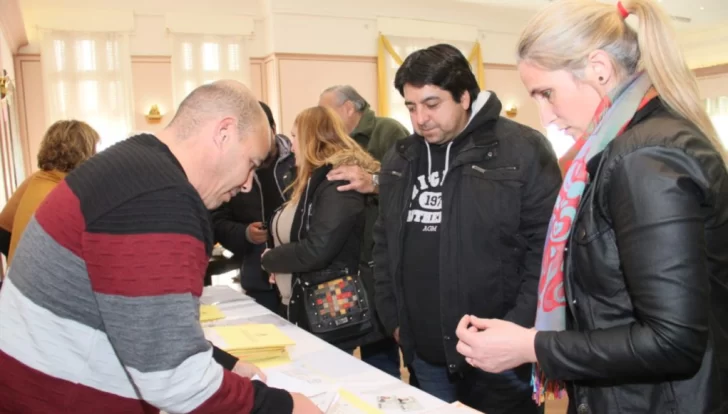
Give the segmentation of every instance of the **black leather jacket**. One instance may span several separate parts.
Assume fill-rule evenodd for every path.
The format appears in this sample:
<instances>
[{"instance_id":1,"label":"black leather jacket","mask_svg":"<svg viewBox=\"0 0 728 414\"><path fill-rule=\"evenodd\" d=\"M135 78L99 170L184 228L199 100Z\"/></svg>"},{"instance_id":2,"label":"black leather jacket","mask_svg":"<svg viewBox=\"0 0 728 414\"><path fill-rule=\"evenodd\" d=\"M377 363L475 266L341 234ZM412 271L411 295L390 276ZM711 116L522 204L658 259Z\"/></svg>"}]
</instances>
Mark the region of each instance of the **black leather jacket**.
<instances>
[{"instance_id":1,"label":"black leather jacket","mask_svg":"<svg viewBox=\"0 0 728 414\"><path fill-rule=\"evenodd\" d=\"M695 127L671 114L657 98L636 114L628 129L587 165L591 180L582 200L568 246L565 268L565 291L568 303L567 332L539 332L536 341L537 357L547 377L569 381L570 413L625 413L686 414L723 413L728 411L728 338L728 176L724 162L709 142Z\"/></svg>"},{"instance_id":2,"label":"black leather jacket","mask_svg":"<svg viewBox=\"0 0 728 414\"><path fill-rule=\"evenodd\" d=\"M305 193L299 201L292 225L290 243L274 248L262 257L262 266L266 271L274 273L292 273L294 277L294 286L289 315L292 323L299 323L297 315L302 315L304 311L300 297L302 291L296 288L296 279L306 281L310 273L328 270L340 271L346 269L351 274L356 274L359 269L359 260L364 229L366 196L353 191L339 192L336 188L347 183L342 181L328 181L325 176L332 168L329 164L315 170L312 174ZM360 338L345 345L337 342L337 346L353 348L360 345ZM270 239L269 245L274 245Z\"/></svg>"}]
</instances>

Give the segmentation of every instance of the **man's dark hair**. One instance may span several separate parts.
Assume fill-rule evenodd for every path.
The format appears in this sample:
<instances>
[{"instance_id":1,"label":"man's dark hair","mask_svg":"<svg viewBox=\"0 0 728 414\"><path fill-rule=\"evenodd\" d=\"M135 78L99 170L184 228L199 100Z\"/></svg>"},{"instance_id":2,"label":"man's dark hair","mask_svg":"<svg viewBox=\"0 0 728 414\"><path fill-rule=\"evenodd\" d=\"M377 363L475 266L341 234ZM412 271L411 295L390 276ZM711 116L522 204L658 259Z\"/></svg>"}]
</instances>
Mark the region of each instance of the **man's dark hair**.
<instances>
[{"instance_id":1,"label":"man's dark hair","mask_svg":"<svg viewBox=\"0 0 728 414\"><path fill-rule=\"evenodd\" d=\"M258 102L265 113L267 118L269 122L269 124L272 129L276 130L276 124L271 110L268 105L261 101Z\"/></svg>"},{"instance_id":2,"label":"man's dark hair","mask_svg":"<svg viewBox=\"0 0 728 414\"><path fill-rule=\"evenodd\" d=\"M394 83L395 88L404 96L403 89L406 84L419 88L428 85L433 85L450 92L455 102L460 102L464 92L469 91L471 107L473 102L477 97L480 91L475 75L472 71L469 62L461 52L453 46L448 44L439 44L411 53L396 72Z\"/></svg>"}]
</instances>

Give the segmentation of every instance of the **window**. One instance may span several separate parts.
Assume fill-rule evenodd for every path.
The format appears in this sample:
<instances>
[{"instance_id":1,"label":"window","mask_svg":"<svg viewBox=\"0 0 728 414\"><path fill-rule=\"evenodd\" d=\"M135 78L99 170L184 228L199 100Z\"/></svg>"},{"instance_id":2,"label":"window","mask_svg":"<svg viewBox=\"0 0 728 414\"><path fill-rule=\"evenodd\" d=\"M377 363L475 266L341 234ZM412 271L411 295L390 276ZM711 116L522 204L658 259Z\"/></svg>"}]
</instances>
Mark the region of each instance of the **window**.
<instances>
[{"instance_id":1,"label":"window","mask_svg":"<svg viewBox=\"0 0 728 414\"><path fill-rule=\"evenodd\" d=\"M567 135L560 130L554 125L548 125L546 132L546 137L550 142L558 158L562 157L573 145L575 141L571 136Z\"/></svg>"},{"instance_id":2,"label":"window","mask_svg":"<svg viewBox=\"0 0 728 414\"><path fill-rule=\"evenodd\" d=\"M19 131L15 90L12 80L7 82L7 93L4 97L0 97L0 209L2 209L20 184L24 181L25 177L24 161ZM6 268L4 255L0 260L0 279L1 281ZM0 75L8 76L3 70Z\"/></svg>"},{"instance_id":3,"label":"window","mask_svg":"<svg viewBox=\"0 0 728 414\"><path fill-rule=\"evenodd\" d=\"M718 135L724 147L728 149L728 96L713 98L705 100L706 110L712 121L718 133Z\"/></svg>"},{"instance_id":4,"label":"window","mask_svg":"<svg viewBox=\"0 0 728 414\"><path fill-rule=\"evenodd\" d=\"M115 33L82 33L58 31L44 31L42 40L43 74L46 96L46 110L47 126L61 119L77 119L88 123L98 132L101 138L97 150L100 151L128 137L132 129L133 119L131 89L131 63L126 36Z\"/></svg>"},{"instance_id":5,"label":"window","mask_svg":"<svg viewBox=\"0 0 728 414\"><path fill-rule=\"evenodd\" d=\"M237 80L246 85L250 85L250 68L249 59L245 47L246 42L244 36L224 36L181 34L173 34L173 51L172 55L174 100L176 107L191 92L198 86L218 80L225 79Z\"/></svg>"}]
</instances>

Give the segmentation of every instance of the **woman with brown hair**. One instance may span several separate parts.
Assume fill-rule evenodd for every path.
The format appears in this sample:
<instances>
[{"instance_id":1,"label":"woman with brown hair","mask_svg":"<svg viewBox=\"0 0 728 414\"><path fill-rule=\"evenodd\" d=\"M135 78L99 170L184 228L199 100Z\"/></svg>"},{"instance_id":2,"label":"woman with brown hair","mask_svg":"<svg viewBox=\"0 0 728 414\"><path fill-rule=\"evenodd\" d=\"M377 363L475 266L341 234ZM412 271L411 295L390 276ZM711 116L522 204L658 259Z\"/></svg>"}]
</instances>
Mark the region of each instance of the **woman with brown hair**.
<instances>
[{"instance_id":1,"label":"woman with brown hair","mask_svg":"<svg viewBox=\"0 0 728 414\"><path fill-rule=\"evenodd\" d=\"M278 285L289 320L343 349L352 350L358 345L357 340L373 328L368 311L368 299L357 275L364 227L365 196L355 191L340 192L337 188L348 183L327 180L326 175L334 168L344 165L358 165L371 174L379 170L379 164L350 137L346 134L343 123L336 113L324 107L312 107L301 112L295 120L291 137L293 151L296 155L297 177L292 186L292 199L275 214L270 224L271 246L276 246L262 255L262 266L266 271L275 275L272 279Z\"/></svg>"},{"instance_id":2,"label":"woman with brown hair","mask_svg":"<svg viewBox=\"0 0 728 414\"><path fill-rule=\"evenodd\" d=\"M10 265L16 247L27 224L38 207L48 194L64 179L66 175L96 153L96 146L100 138L97 132L85 122L73 120L56 121L46 132L40 146L37 158L39 170L26 179L18 188L12 196L0 214L0 251L5 254Z\"/></svg>"},{"instance_id":3,"label":"woman with brown hair","mask_svg":"<svg viewBox=\"0 0 728 414\"><path fill-rule=\"evenodd\" d=\"M700 100L696 81L685 61L667 15L654 0L624 0L615 6L589 0L558 0L536 15L520 37L518 52L520 77L540 108L543 124L555 124L583 144L571 161L551 219L543 258L535 329L525 329L504 321L465 316L458 327L458 350L474 366L493 373L529 362L535 363L534 396L540 402L568 390L571 414L606 413L703 414L728 412L728 178L726 154ZM624 21L631 14L637 19L636 30Z\"/></svg>"}]
</instances>

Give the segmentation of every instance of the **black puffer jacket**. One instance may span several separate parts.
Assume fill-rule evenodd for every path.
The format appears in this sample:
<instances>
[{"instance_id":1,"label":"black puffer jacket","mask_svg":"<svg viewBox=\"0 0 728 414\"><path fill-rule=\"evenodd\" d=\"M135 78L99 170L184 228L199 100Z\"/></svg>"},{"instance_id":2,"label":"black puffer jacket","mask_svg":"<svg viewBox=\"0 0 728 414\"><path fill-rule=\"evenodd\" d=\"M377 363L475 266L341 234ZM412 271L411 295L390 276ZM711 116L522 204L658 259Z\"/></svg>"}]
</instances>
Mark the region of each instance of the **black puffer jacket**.
<instances>
[{"instance_id":1,"label":"black puffer jacket","mask_svg":"<svg viewBox=\"0 0 728 414\"><path fill-rule=\"evenodd\" d=\"M340 181L328 181L326 176L332 167L329 165L316 169L310 179L305 193L298 204L292 225L291 242L271 250L263 256L262 263L264 270L273 273L292 273L294 282L290 307L291 322L298 323L297 315L302 315L301 289L296 289L296 279L306 280L308 273L330 270L339 271L346 269L351 274L356 274L359 269L359 261L364 229L366 196L353 191L339 192L336 188L347 183ZM353 349L361 343L354 341L350 343L336 345Z\"/></svg>"},{"instance_id":2,"label":"black puffer jacket","mask_svg":"<svg viewBox=\"0 0 728 414\"><path fill-rule=\"evenodd\" d=\"M591 181L582 199L568 246L565 268L565 290L568 303L568 332L541 332L537 334L536 349L538 360L548 377L570 381L570 413L586 414L591 413L700 414L728 412L728 248L728 176L724 162L706 138L693 126L669 113L657 97L636 114L628 129L587 165Z\"/></svg>"},{"instance_id":3,"label":"black puffer jacket","mask_svg":"<svg viewBox=\"0 0 728 414\"><path fill-rule=\"evenodd\" d=\"M531 128L500 117L502 105L493 92L473 117L472 121L455 140L463 140L462 146L451 157L450 168L442 194L442 226L439 251L426 251L422 255L439 255L439 286L431 286L440 291L440 320L432 320L441 326L449 371L454 373L472 369L455 349L458 339L454 331L463 315L469 314L487 318L505 319L526 327L532 327L535 318L541 258L550 216L561 184L561 177L555 154L544 136ZM391 334L398 326L405 363L411 363L415 350L410 318L423 315L408 315L405 304L401 264L404 247L404 228L416 175L415 169L420 157L427 157L423 137L414 135L397 143L384 158L380 175L380 214L374 230L375 247L374 252L377 311L382 322Z\"/></svg>"}]
</instances>

